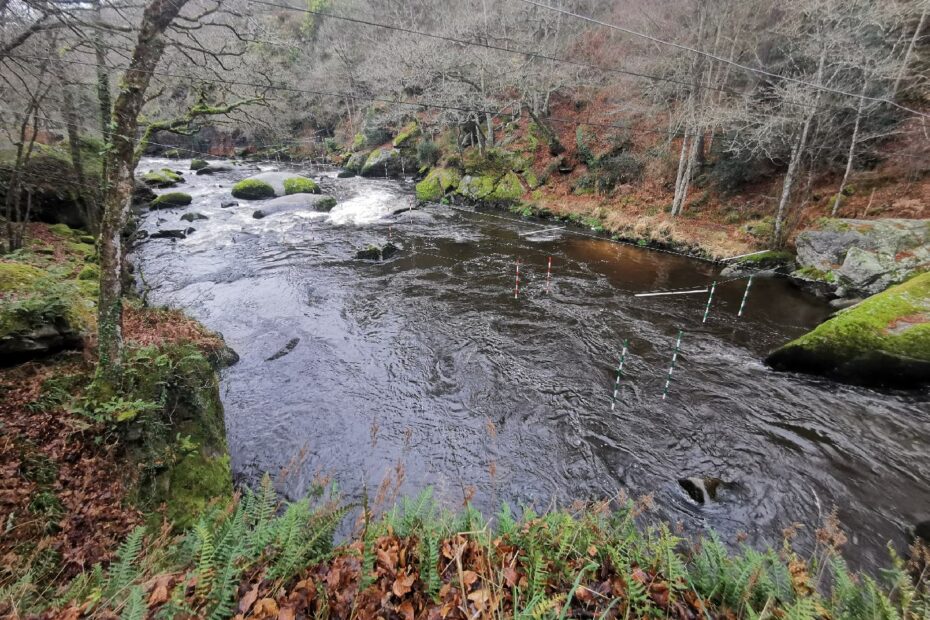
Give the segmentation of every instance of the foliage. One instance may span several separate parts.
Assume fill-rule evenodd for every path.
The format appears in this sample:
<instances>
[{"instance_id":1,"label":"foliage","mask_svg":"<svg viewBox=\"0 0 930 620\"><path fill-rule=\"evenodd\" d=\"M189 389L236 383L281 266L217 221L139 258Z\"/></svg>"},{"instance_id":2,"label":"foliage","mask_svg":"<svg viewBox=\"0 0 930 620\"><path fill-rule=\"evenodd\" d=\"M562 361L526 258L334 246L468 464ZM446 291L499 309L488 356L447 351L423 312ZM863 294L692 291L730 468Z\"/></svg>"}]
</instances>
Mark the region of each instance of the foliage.
<instances>
[{"instance_id":1,"label":"foliage","mask_svg":"<svg viewBox=\"0 0 930 620\"><path fill-rule=\"evenodd\" d=\"M426 167L431 167L436 165L442 154L441 147L435 142L428 140L422 140L417 145L417 160L420 165Z\"/></svg>"},{"instance_id":2,"label":"foliage","mask_svg":"<svg viewBox=\"0 0 930 620\"><path fill-rule=\"evenodd\" d=\"M321 192L319 185L314 181L308 178L299 176L296 176L285 179L283 183L286 196L287 195L302 193L317 194Z\"/></svg>"},{"instance_id":3,"label":"foliage","mask_svg":"<svg viewBox=\"0 0 930 620\"><path fill-rule=\"evenodd\" d=\"M236 183L232 189L232 197L248 200L260 200L275 197L275 190L271 185L263 181L256 179L245 179Z\"/></svg>"},{"instance_id":4,"label":"foliage","mask_svg":"<svg viewBox=\"0 0 930 620\"><path fill-rule=\"evenodd\" d=\"M429 489L398 504L381 518L366 516L361 532L339 547L333 547L332 537L346 509L321 493L279 509L267 476L257 494L249 492L226 507L209 507L187 533L178 538L148 537L144 544L137 529L121 547L109 571L90 571L78 577L69 592L90 594L60 601L62 610L84 604L91 618L142 607L146 613L167 617L182 611L195 617L228 618L238 611L248 617L319 617L432 616L444 609L446 618L513 617L523 618L620 617L842 618L859 619L917 617L926 612L930 596L924 576L896 556L880 580L850 572L838 551L843 536L828 522L809 561L802 558L786 543L781 551L729 550L714 533L690 545L663 524L642 524L644 503L627 502L614 512L601 503L576 512L554 511L540 516L526 508L518 519L506 504L491 522L469 507L456 514L438 507ZM915 559L927 553L915 546Z\"/></svg>"}]
</instances>

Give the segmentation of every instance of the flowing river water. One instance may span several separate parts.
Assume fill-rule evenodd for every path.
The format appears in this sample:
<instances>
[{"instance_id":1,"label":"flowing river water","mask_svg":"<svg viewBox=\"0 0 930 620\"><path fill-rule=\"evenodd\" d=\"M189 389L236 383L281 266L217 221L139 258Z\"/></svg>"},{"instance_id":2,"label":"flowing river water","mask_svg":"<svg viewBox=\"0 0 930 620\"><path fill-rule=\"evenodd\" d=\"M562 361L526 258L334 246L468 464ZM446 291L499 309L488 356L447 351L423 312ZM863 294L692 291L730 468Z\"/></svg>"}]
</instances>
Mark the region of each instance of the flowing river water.
<instances>
[{"instance_id":1,"label":"flowing river water","mask_svg":"<svg viewBox=\"0 0 930 620\"><path fill-rule=\"evenodd\" d=\"M261 201L221 209L233 182L257 172L245 167L208 177L188 173L180 189L195 197L187 209L150 212L141 221L145 230L196 228L185 240L150 239L135 251L151 302L182 308L223 335L242 360L222 373L222 393L234 473L239 483L254 484L268 471L286 497L299 498L321 475L333 478L348 497L375 496L386 479L400 495L413 495L429 485L446 505L459 506L466 496L487 515L502 506L544 508L616 496L654 494L655 516L682 524L686 531L716 530L724 540L779 545L784 527L801 522L804 541L835 506L850 535L849 557L860 566L885 562L887 541L903 545L905 527L930 516L930 395L926 392L880 392L801 375L773 372L759 361L770 350L814 326L830 314L829 306L781 279L755 279L743 318L736 317L745 280L719 287L707 323L701 324L706 295L635 298L638 292L705 286L717 277L720 267L672 254L631 247L562 230L525 235L546 227L496 213L476 213L439 206L393 213L414 205L411 182L336 178L335 172L306 171L340 202L330 213L296 211L253 219ZM714 501L700 506L687 495L677 480L711 475L727 482ZM355 260L356 249L392 239L403 251L381 263ZM678 329L685 331L668 399L661 396ZM618 357L625 339L630 346L615 410L611 403ZM146 158L139 169L183 166L189 163ZM179 217L192 210L210 218L189 224ZM516 259L522 272L519 299L514 296ZM270 359L299 337L289 354ZM547 291L546 267L552 256L552 276Z\"/></svg>"}]
</instances>

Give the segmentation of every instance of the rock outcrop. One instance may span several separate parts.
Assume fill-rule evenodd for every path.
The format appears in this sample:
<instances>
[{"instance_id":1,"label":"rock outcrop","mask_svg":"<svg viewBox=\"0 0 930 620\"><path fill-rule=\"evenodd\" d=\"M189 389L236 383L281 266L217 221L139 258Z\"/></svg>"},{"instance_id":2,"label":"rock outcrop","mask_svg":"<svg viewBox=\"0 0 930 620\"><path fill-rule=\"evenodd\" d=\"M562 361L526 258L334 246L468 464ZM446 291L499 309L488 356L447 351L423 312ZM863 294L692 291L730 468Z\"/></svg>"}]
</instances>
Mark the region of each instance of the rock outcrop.
<instances>
[{"instance_id":1,"label":"rock outcrop","mask_svg":"<svg viewBox=\"0 0 930 620\"><path fill-rule=\"evenodd\" d=\"M822 221L818 228L800 233L796 239L798 270L794 273L802 278L822 281L836 287L838 296L872 295L904 280L921 271L930 269L930 220L881 219L875 220L827 219Z\"/></svg>"},{"instance_id":2,"label":"rock outcrop","mask_svg":"<svg viewBox=\"0 0 930 620\"><path fill-rule=\"evenodd\" d=\"M930 384L930 273L923 273L840 312L807 334L785 345L768 356L765 362L777 370L792 370L824 375L844 381L861 385L912 387Z\"/></svg>"}]
</instances>

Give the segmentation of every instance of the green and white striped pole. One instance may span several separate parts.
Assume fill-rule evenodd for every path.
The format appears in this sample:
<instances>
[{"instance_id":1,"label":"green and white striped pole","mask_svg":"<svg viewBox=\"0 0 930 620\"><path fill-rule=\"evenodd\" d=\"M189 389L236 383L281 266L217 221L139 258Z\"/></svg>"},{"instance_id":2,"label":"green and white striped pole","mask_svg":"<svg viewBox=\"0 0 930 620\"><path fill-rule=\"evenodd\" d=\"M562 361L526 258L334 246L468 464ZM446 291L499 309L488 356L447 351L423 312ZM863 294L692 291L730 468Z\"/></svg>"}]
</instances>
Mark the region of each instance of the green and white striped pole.
<instances>
[{"instance_id":1,"label":"green and white striped pole","mask_svg":"<svg viewBox=\"0 0 930 620\"><path fill-rule=\"evenodd\" d=\"M738 317L742 316L748 297L752 283L753 279L753 275L750 275L747 284L741 303L738 313Z\"/></svg>"},{"instance_id":2,"label":"green and white striped pole","mask_svg":"<svg viewBox=\"0 0 930 620\"><path fill-rule=\"evenodd\" d=\"M672 359L663 391L662 400L666 400L669 390L673 372L675 367L680 348L683 332L682 330L679 330L674 350Z\"/></svg>"},{"instance_id":3,"label":"green and white striped pole","mask_svg":"<svg viewBox=\"0 0 930 620\"><path fill-rule=\"evenodd\" d=\"M706 323L708 318L711 305L715 291L716 285L716 281L714 281L711 286L705 310L703 317L702 323Z\"/></svg>"},{"instance_id":4,"label":"green and white striped pole","mask_svg":"<svg viewBox=\"0 0 930 620\"><path fill-rule=\"evenodd\" d=\"M624 340L623 346L618 366L617 371L611 407L611 411L614 411L615 409L620 382L622 377L623 367L625 362L625 358L628 350L628 340Z\"/></svg>"}]
</instances>

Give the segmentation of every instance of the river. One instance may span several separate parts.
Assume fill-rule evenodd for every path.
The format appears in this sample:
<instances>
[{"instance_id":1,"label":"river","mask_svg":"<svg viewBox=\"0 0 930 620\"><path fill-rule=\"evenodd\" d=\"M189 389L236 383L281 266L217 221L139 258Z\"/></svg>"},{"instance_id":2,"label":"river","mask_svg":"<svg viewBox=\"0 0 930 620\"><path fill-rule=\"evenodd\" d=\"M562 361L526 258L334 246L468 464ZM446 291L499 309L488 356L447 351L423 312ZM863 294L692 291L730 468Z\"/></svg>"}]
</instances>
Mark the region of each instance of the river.
<instances>
[{"instance_id":1,"label":"river","mask_svg":"<svg viewBox=\"0 0 930 620\"><path fill-rule=\"evenodd\" d=\"M782 279L755 279L743 318L736 317L746 281L720 286L706 323L702 323L706 294L637 298L637 292L705 286L719 275L719 266L672 254L622 245L561 230L525 235L546 227L496 213L476 213L439 206L391 214L413 203L411 182L336 178L335 172L307 171L340 201L331 213L289 212L254 220L259 201L223 209L233 182L256 172L245 167L211 177L185 172L187 182L178 187L195 197L190 208L147 213L142 228L196 228L185 240L146 240L135 252L153 302L182 308L223 335L242 360L222 373L222 391L233 470L238 481L253 485L268 471L286 497L300 498L316 479L334 479L347 497L411 495L430 484L443 504L459 507L466 496L487 515L504 503L541 509L606 497L654 495L655 517L681 524L686 532L714 529L726 540L779 546L783 528L800 522L802 545L834 507L850 533L850 559L859 566L886 562L888 540L903 545L905 527L930 515L930 395L926 392L882 392L769 370L759 361L768 351L816 325L831 313L826 304ZM715 501L699 506L678 483L679 478L714 475L727 482ZM355 260L356 249L392 239L403 251L381 264ZM667 400L661 397L678 329L685 331ZM615 408L612 399L618 357L625 339L630 346ZM189 163L146 158L139 171L166 166L186 170ZM210 218L189 224L178 219L189 210ZM300 340L289 354L269 360L295 338ZM518 299L514 294L517 259L522 273Z\"/></svg>"}]
</instances>

